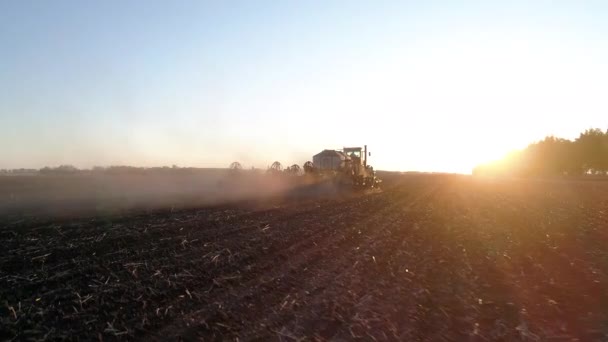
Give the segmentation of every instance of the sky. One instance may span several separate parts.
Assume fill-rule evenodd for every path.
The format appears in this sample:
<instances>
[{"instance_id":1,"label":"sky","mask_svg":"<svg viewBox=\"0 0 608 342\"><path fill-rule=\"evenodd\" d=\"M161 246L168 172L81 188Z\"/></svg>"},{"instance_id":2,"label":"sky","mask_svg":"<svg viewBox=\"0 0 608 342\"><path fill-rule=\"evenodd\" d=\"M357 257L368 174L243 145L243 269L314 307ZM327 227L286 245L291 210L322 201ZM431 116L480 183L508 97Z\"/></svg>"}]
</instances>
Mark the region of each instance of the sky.
<instances>
[{"instance_id":1,"label":"sky","mask_svg":"<svg viewBox=\"0 0 608 342\"><path fill-rule=\"evenodd\" d=\"M302 164L321 150L368 145L372 155L369 161L376 169L454 172L469 173L476 164L500 158L503 154L549 135L573 139L587 127L608 128L608 1L219 1L87 1L48 1L4 0L0 2L0 168L36 168L68 164L83 168L102 165L226 167L234 160L246 166L266 167L277 159L285 165Z\"/></svg>"}]
</instances>

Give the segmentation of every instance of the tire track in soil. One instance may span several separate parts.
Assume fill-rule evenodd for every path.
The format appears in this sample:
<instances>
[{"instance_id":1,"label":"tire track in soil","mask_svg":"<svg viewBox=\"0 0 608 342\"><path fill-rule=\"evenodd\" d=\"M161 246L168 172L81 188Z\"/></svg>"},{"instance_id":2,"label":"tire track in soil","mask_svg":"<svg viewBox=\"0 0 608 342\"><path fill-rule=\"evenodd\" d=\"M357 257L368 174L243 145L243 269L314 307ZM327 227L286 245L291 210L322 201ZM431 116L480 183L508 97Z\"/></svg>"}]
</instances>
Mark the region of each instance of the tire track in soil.
<instances>
[{"instance_id":1,"label":"tire track in soil","mask_svg":"<svg viewBox=\"0 0 608 342\"><path fill-rule=\"evenodd\" d=\"M353 262L357 262L357 258L352 251L355 245L366 250L365 244L370 239L377 241L378 237L368 233L376 234L386 227L374 226L369 229L377 215L389 214L399 203L391 203L375 215L358 222L346 232L353 234L337 236L333 241L326 241L321 245L316 245L312 251L306 251L298 257L297 267L292 266L288 273L296 273L303 265L307 269L312 269L317 272L304 279L293 281L299 287L287 289L285 298L281 299L273 305L272 314L266 319L263 327L240 332L247 336L260 336L265 339L275 337L279 334L292 334L289 329L285 332L285 325L297 318L295 307L301 307L303 302L307 310L315 305L309 301L311 297L313 302L318 298L325 298L328 291L340 278L344 278L344 274L349 272ZM279 270L277 274L284 274L285 270ZM336 255L336 258L332 257L328 260L328 256Z\"/></svg>"},{"instance_id":2,"label":"tire track in soil","mask_svg":"<svg viewBox=\"0 0 608 342\"><path fill-rule=\"evenodd\" d=\"M308 287L321 286L322 291L303 307L299 308L295 314L299 320L291 320L285 330L294 332L295 336L309 336L311 331L317 331L312 339L321 340L331 339L344 340L361 339L365 340L374 339L385 340L390 338L395 339L403 334L396 323L401 310L412 307L411 305L399 306L399 310L391 310L385 305L388 299L393 304L400 298L407 298L411 291L411 287L396 289L398 286L386 286L396 280L394 258L399 252L402 241L409 238L407 234L417 219L416 213L406 213L434 196L438 186L416 195L413 199L403 196L393 197L392 204L387 212L379 212L371 217L367 225L373 224L373 228L368 231L370 235L351 246L346 246L351 253L343 253L341 258L336 260L335 267L342 270L335 274L333 269L323 272L322 276L314 279L314 283ZM365 282L369 282L370 277L374 279L372 289L361 288ZM397 235L402 233L400 240Z\"/></svg>"},{"instance_id":3,"label":"tire track in soil","mask_svg":"<svg viewBox=\"0 0 608 342\"><path fill-rule=\"evenodd\" d=\"M414 198L384 194L380 196L370 196L358 201L354 208L335 207L338 211L352 213L361 212L361 218L357 218L353 221L343 221L338 224L329 219L329 225L323 226L308 238L284 248L293 256L285 261L285 265L277 267L273 256L270 257L271 268L261 275L257 275L248 283L238 285L237 294L231 293L220 296L219 302L233 302L232 307L222 307L223 313L218 316L218 309L206 310L184 320L192 326L181 333L179 327L169 328L188 340L198 338L216 338L229 336L240 337L254 336L265 339L272 338L286 334L283 330L288 323L298 319L294 313L293 306L302 305L306 311L315 306L306 303L312 299L324 298L329 288L333 287L337 279L348 280L354 264L359 263L360 253L352 253L356 245L365 253L372 246L382 249L376 251L378 256L392 252L391 248L384 249L379 246L386 243L381 233L392 227L393 217L407 207L412 207L435 192L439 186L427 188L423 193L414 193ZM260 317L259 307L269 307L265 311L266 317ZM235 326L229 326L238 320L248 323ZM356 206L362 207L361 200L365 205L365 211L358 211ZM255 288L239 295L238 290ZM234 312L239 318L235 319L226 312Z\"/></svg>"},{"instance_id":4,"label":"tire track in soil","mask_svg":"<svg viewBox=\"0 0 608 342\"><path fill-rule=\"evenodd\" d=\"M257 292L245 291L240 294L232 294L228 288L228 293L214 295L214 297L223 296L227 302L239 302L234 297L245 297L252 300L260 297L260 293L276 292L276 288L280 285L275 280L282 281L285 275L285 270L277 271L277 262L286 262L289 254L297 256L317 250L319 245L326 245L336 238L339 232L336 228L336 223L343 223L345 213L358 213L350 219L364 217L365 212L360 210L368 199L357 198L338 205L333 205L311 214L313 227L303 226L301 220L296 226L288 215L285 222L270 222L276 239L272 243L272 252L261 257L261 259L253 260L254 268L243 276L249 280L238 285L239 289L255 288ZM196 325L196 328L187 330L198 333L210 333L214 336L226 335L227 331L223 329L226 324L219 322L218 330L207 331L208 322L215 320L220 310L209 308L198 314L201 316L206 315L208 319L189 319L195 322L205 322ZM297 272L298 268L291 264L289 274ZM252 253L259 252L260 245L256 245L252 248L257 250ZM225 316L222 321L233 321ZM324 259L320 257L314 262L319 262ZM174 327L170 330L179 330ZM190 335L188 331L184 335ZM379 207L378 202L375 207ZM298 266L302 262L298 261Z\"/></svg>"}]
</instances>

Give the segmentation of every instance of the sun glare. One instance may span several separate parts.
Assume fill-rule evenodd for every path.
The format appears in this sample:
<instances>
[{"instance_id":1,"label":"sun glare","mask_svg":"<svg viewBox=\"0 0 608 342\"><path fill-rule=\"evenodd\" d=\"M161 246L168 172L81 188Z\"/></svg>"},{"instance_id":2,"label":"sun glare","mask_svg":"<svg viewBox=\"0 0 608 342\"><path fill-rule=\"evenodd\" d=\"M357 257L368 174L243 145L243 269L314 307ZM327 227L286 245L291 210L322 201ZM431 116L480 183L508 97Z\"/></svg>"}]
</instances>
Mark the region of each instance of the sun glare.
<instances>
[{"instance_id":1,"label":"sun glare","mask_svg":"<svg viewBox=\"0 0 608 342\"><path fill-rule=\"evenodd\" d=\"M598 84L595 74L585 63L580 51L569 51L550 40L542 40L542 34L534 33L524 36L516 34L497 34L498 39L464 33L451 33L443 37L433 37L411 51L399 51L384 60L384 67L356 82L350 82L348 89L357 88L353 93L358 105L354 110L387 113L393 124L374 134L374 140L384 140L384 148L388 146L393 153L403 155L404 164L394 165L394 169L413 169L469 173L478 164L500 159L510 151L523 148L529 143L550 134L568 136L572 130L568 121L571 113L580 111L580 107L597 101L593 94L583 93L576 85L581 83ZM388 157L378 164L391 165ZM578 70L571 70L572 64L577 65ZM390 144L397 138L401 144ZM415 159L416 165L406 164ZM607 70L597 69L604 74Z\"/></svg>"}]
</instances>

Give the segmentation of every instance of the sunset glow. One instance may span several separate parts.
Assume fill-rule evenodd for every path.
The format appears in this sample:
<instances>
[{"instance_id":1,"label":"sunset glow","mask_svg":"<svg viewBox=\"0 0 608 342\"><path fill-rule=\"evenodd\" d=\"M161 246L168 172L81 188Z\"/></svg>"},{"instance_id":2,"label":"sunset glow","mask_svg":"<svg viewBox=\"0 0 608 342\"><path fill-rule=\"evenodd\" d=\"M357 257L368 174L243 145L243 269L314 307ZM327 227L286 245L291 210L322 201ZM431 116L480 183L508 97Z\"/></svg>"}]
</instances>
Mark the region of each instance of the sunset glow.
<instances>
[{"instance_id":1,"label":"sunset glow","mask_svg":"<svg viewBox=\"0 0 608 342\"><path fill-rule=\"evenodd\" d=\"M440 7L393 3L339 6L292 5L268 3L263 6L212 6L197 2L177 6L152 2L143 14L135 5L121 4L119 11L100 3L90 10L72 2L31 6L1 5L0 40L6 49L0 69L0 144L6 146L0 168L71 164L81 167L122 164L145 166L172 165L224 168L235 159L248 166L265 167L274 160L301 164L323 149L369 144L374 164L378 169L458 172L469 173L476 164L501 157L505 153L552 134L571 139L587 127L605 127L608 104L604 98L608 90L608 45L605 39L608 28L600 14L606 12L602 5L581 7L566 3L549 7L522 2L504 6L499 3L457 8L446 2ZM152 29L141 29L151 21L156 22ZM87 12L97 14L86 21Z\"/></svg>"}]
</instances>

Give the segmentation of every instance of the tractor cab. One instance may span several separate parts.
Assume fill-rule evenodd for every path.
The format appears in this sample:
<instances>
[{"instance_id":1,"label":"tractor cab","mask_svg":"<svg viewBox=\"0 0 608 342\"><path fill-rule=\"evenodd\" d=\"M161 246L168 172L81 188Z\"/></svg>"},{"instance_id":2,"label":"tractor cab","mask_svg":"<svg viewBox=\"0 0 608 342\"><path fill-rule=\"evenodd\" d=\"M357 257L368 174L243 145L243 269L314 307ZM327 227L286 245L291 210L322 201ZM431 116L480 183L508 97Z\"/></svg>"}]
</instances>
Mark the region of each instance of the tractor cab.
<instances>
[{"instance_id":1,"label":"tractor cab","mask_svg":"<svg viewBox=\"0 0 608 342\"><path fill-rule=\"evenodd\" d=\"M343 151L346 157L351 160L353 164L361 164L362 158L362 148L358 147L344 147Z\"/></svg>"}]
</instances>

